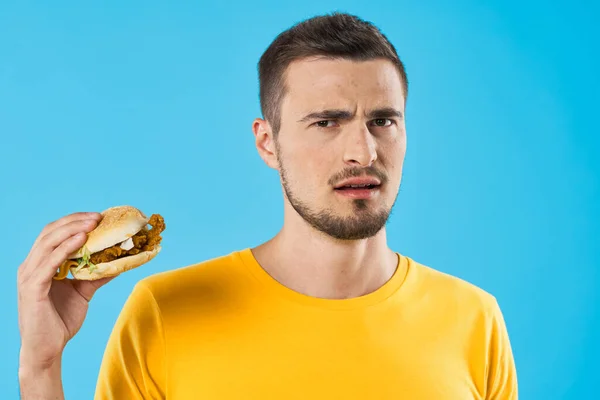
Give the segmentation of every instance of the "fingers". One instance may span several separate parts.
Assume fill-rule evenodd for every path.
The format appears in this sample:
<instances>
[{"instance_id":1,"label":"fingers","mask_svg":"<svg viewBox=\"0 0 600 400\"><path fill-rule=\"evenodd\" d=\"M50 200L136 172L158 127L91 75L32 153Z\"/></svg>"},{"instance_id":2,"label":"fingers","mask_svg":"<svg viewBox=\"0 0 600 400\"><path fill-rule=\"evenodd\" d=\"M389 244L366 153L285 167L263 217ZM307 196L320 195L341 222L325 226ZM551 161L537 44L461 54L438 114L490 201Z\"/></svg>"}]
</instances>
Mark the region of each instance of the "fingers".
<instances>
[{"instance_id":1,"label":"fingers","mask_svg":"<svg viewBox=\"0 0 600 400\"><path fill-rule=\"evenodd\" d=\"M72 280L73 287L79 292L82 297L83 297L89 302L97 290L104 285L116 277L117 276L109 277L91 281L81 280Z\"/></svg>"},{"instance_id":2,"label":"fingers","mask_svg":"<svg viewBox=\"0 0 600 400\"><path fill-rule=\"evenodd\" d=\"M42 239L49 233L64 225L71 223L75 221L83 220L88 219L94 219L98 221L102 218L102 214L95 212L78 212L63 217L50 223L46 225L36 239L34 243L31 248L33 250Z\"/></svg>"},{"instance_id":3,"label":"fingers","mask_svg":"<svg viewBox=\"0 0 600 400\"><path fill-rule=\"evenodd\" d=\"M52 278L61 264L65 261L69 254L75 251L83 245L87 239L86 232L92 231L98 222L86 223L81 220L75 220L71 222L59 226L53 231L48 232L37 244L30 252L30 256L19 268L17 275L17 284L19 292L26 296L30 296L41 299L47 296L51 286ZM61 247L59 251L52 256L56 248ZM72 237L78 233L83 233L78 237Z\"/></svg>"},{"instance_id":4,"label":"fingers","mask_svg":"<svg viewBox=\"0 0 600 400\"><path fill-rule=\"evenodd\" d=\"M87 239L86 232L80 232L68 237L64 240L42 261L43 265L39 265L37 269L33 272L37 275L36 280L45 281L49 281L55 274L57 270L69 255L81 247Z\"/></svg>"},{"instance_id":5,"label":"fingers","mask_svg":"<svg viewBox=\"0 0 600 400\"><path fill-rule=\"evenodd\" d=\"M65 225L78 221L92 219L98 221L102 218L101 214L96 212L78 212L63 217L46 225L36 240L34 245L38 243L48 234Z\"/></svg>"},{"instance_id":6,"label":"fingers","mask_svg":"<svg viewBox=\"0 0 600 400\"><path fill-rule=\"evenodd\" d=\"M31 256L27 263L25 269L29 270L33 268L36 274L40 274L39 268L46 270L51 270L53 275L58 267L70 254L78 249L84 244L87 239L86 233L94 229L97 225L96 220L76 220L60 226L46 234L38 243L32 251ZM64 242L78 233L83 235L66 244L58 254L63 259L54 258L52 265L47 262L51 254ZM22 271L25 273L33 273L30 271ZM78 246L75 245L73 241L77 242ZM46 276L46 272L41 274Z\"/></svg>"},{"instance_id":7,"label":"fingers","mask_svg":"<svg viewBox=\"0 0 600 400\"><path fill-rule=\"evenodd\" d=\"M58 227L54 230L46 234L38 243L38 247L43 251L53 250L59 246L63 242L70 237L80 233L90 233L97 225L97 221L92 219L88 219L86 220L77 220Z\"/></svg>"},{"instance_id":8,"label":"fingers","mask_svg":"<svg viewBox=\"0 0 600 400\"><path fill-rule=\"evenodd\" d=\"M26 265L22 266L17 275L17 285L19 294L19 298L26 298L38 301L46 299L53 283L53 277L58 267L63 261L60 255L56 255L42 260L36 264L31 261ZM62 244L64 248L58 251L63 254L78 248L85 242L85 234L81 237L74 236L68 239Z\"/></svg>"}]
</instances>

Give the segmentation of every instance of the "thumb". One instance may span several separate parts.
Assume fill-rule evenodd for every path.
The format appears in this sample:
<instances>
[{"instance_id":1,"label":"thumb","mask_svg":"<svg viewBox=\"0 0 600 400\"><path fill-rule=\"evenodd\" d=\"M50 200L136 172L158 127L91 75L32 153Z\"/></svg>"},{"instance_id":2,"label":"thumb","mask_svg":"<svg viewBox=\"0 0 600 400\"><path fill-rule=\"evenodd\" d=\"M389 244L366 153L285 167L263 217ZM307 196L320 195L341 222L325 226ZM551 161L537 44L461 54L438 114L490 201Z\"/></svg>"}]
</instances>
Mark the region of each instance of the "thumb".
<instances>
[{"instance_id":1,"label":"thumb","mask_svg":"<svg viewBox=\"0 0 600 400\"><path fill-rule=\"evenodd\" d=\"M115 275L111 277L103 278L96 280L89 281L85 280L75 280L77 279L72 280L73 287L89 302L92 298L96 291L101 287L116 277Z\"/></svg>"}]
</instances>

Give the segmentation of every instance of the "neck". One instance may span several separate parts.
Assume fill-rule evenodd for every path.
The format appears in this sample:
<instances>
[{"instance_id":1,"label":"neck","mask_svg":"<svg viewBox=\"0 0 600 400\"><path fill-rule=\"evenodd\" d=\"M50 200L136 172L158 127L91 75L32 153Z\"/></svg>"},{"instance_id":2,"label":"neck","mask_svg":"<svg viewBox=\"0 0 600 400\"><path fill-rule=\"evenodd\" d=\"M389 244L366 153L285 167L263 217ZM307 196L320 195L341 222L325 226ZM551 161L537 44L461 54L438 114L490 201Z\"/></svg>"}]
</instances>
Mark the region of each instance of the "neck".
<instances>
[{"instance_id":1,"label":"neck","mask_svg":"<svg viewBox=\"0 0 600 400\"><path fill-rule=\"evenodd\" d=\"M343 241L337 240L317 231L303 221L286 221L281 231L271 240L253 249L253 253L259 264L276 280L285 286L300 293L318 298L339 299L358 297L375 291L390 279L396 270L398 263L397 255L387 246L385 227L373 237L361 240Z\"/></svg>"}]
</instances>

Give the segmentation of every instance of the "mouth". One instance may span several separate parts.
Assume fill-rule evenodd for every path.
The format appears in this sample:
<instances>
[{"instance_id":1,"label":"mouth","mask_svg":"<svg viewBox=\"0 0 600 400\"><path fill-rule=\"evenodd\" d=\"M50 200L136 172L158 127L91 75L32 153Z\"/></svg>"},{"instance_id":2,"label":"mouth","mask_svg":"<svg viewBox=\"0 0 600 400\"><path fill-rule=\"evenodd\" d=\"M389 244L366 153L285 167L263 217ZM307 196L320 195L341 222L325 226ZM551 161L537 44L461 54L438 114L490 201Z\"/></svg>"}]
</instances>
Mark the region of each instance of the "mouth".
<instances>
[{"instance_id":1,"label":"mouth","mask_svg":"<svg viewBox=\"0 0 600 400\"><path fill-rule=\"evenodd\" d=\"M334 188L335 192L342 196L355 199L368 199L373 197L379 192L380 184L371 183L365 184L351 184L338 187Z\"/></svg>"}]
</instances>

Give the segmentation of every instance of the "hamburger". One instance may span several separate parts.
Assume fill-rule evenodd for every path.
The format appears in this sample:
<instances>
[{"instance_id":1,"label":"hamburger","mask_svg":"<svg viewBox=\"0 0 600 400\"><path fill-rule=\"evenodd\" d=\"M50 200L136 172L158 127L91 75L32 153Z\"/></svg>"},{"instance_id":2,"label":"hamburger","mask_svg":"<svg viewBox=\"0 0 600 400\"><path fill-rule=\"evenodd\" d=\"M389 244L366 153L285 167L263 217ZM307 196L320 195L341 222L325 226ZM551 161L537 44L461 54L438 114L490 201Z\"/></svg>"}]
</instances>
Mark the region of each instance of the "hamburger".
<instances>
[{"instance_id":1,"label":"hamburger","mask_svg":"<svg viewBox=\"0 0 600 400\"><path fill-rule=\"evenodd\" d=\"M94 230L88 233L86 242L80 249L68 256L55 275L54 279L64 279L70 271L74 279L81 280L94 280L118 275L124 272L138 267L150 261L161 251L161 233L165 228L164 218L158 214L152 214L149 218L140 210L132 206L124 205L109 208L101 212L102 218ZM146 228L150 225L151 229Z\"/></svg>"}]
</instances>

